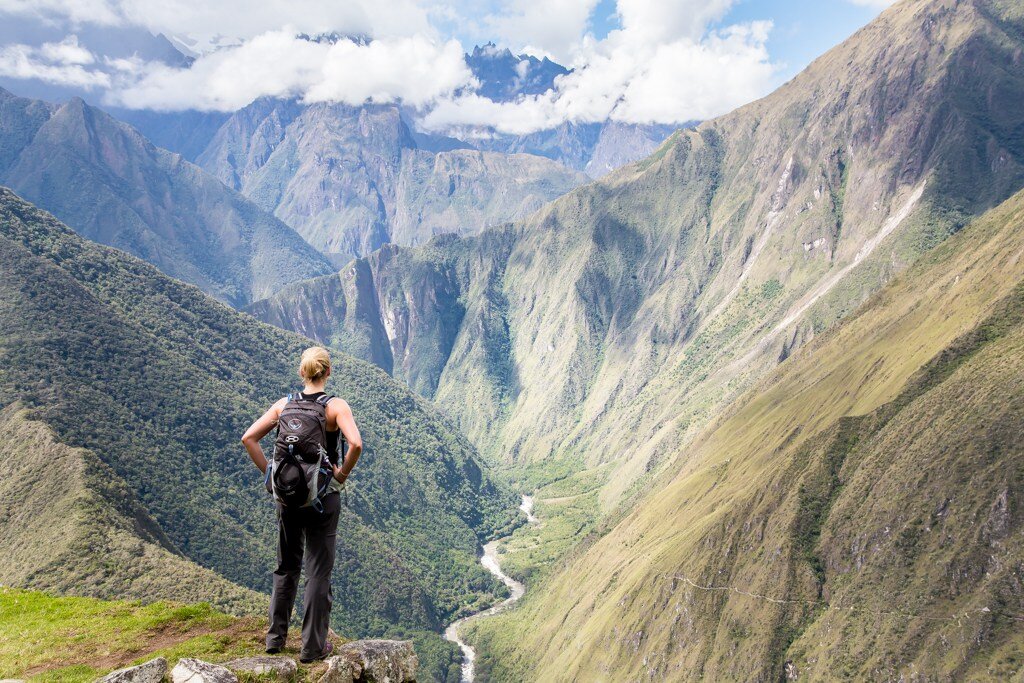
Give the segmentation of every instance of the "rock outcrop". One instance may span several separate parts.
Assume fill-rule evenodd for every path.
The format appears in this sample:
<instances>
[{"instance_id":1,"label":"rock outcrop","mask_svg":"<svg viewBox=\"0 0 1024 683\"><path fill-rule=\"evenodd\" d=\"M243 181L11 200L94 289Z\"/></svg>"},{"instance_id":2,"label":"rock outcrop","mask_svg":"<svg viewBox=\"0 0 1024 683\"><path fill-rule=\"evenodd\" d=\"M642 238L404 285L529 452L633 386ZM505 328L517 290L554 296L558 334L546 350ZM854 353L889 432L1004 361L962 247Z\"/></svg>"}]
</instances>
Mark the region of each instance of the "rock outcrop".
<instances>
[{"instance_id":1,"label":"rock outcrop","mask_svg":"<svg viewBox=\"0 0 1024 683\"><path fill-rule=\"evenodd\" d=\"M418 664L418 659L410 641L378 640L361 640L344 644L337 649L338 654L328 659L329 668L319 683L407 683L415 681Z\"/></svg>"},{"instance_id":2,"label":"rock outcrop","mask_svg":"<svg viewBox=\"0 0 1024 683\"><path fill-rule=\"evenodd\" d=\"M238 683L238 677L225 667L209 663L201 660L189 658L183 658L176 664L171 673L171 679L173 683Z\"/></svg>"},{"instance_id":3,"label":"rock outcrop","mask_svg":"<svg viewBox=\"0 0 1024 683\"><path fill-rule=\"evenodd\" d=\"M293 659L286 657L263 655L237 659L224 663L224 667L236 673L242 673L271 676L278 680L286 681L291 679L297 672L297 665Z\"/></svg>"},{"instance_id":4,"label":"rock outcrop","mask_svg":"<svg viewBox=\"0 0 1024 683\"><path fill-rule=\"evenodd\" d=\"M158 657L142 664L113 671L97 681L97 683L161 683L167 671L168 665L167 660L163 657Z\"/></svg>"}]
</instances>

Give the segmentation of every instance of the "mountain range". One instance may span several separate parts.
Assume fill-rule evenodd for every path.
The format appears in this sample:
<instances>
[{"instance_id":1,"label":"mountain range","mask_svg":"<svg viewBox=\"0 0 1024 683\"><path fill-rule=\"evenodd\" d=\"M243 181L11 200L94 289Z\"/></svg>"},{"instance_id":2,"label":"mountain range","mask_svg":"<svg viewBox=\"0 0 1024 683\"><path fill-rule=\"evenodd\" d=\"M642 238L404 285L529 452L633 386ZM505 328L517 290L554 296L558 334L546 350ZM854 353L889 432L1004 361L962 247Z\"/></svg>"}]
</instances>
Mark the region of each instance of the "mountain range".
<instances>
[{"instance_id":1,"label":"mountain range","mask_svg":"<svg viewBox=\"0 0 1024 683\"><path fill-rule=\"evenodd\" d=\"M835 328L814 339L738 399L695 439L672 455L663 477L629 509L601 525L541 582L518 609L479 624L470 638L486 656L479 666L481 680L527 680L558 671L550 680L817 680L852 679L1013 680L1021 674L1024 553L1024 382L1024 191L972 223L883 288Z\"/></svg>"},{"instance_id":2,"label":"mountain range","mask_svg":"<svg viewBox=\"0 0 1024 683\"><path fill-rule=\"evenodd\" d=\"M0 180L91 239L127 250L237 307L270 295L289 282L326 273L385 244L418 245L441 233L469 234L531 214L547 202L586 182L589 175L599 175L648 154L674 128L616 123L569 124L525 136L512 136L482 129L466 131L466 140L416 130L417 112L397 104L351 106L327 103L306 105L294 100L262 98L236 112L157 112L110 109L130 127L74 95L63 105L18 97L1 88ZM465 56L483 91L502 101L548 91L567 70L555 63L487 45ZM162 36L136 37L136 56L153 58L171 67L186 67L191 61ZM85 32L83 47L110 52L126 30ZM27 90L60 97L74 92L29 80ZM292 228L321 254L315 254L287 228Z\"/></svg>"},{"instance_id":3,"label":"mountain range","mask_svg":"<svg viewBox=\"0 0 1024 683\"><path fill-rule=\"evenodd\" d=\"M585 182L586 177L543 157L462 149L437 151L421 150L397 105L366 105L358 107L335 104L300 105L292 101L260 99L231 116L196 160L201 167L295 229L312 245L341 265L386 243L418 244L441 232L474 233L487 226L528 215L547 202Z\"/></svg>"},{"instance_id":4,"label":"mountain range","mask_svg":"<svg viewBox=\"0 0 1024 683\"><path fill-rule=\"evenodd\" d=\"M1011 66L1021 45L1012 10L997 14L984 2L902 2L765 99L672 137L652 156L556 200L526 220L465 239L443 239L417 249L388 248L352 263L338 274L293 285L248 309L262 319L344 347L380 365L441 405L484 452L507 463L558 455L596 466L613 459L619 471L604 503L613 506L632 482L646 475L750 383L849 312L920 255L1024 185L1021 102L1024 80ZM622 454L614 444L635 443Z\"/></svg>"},{"instance_id":5,"label":"mountain range","mask_svg":"<svg viewBox=\"0 0 1024 683\"><path fill-rule=\"evenodd\" d=\"M1008 500L1018 466L1010 416L990 433L976 413L939 415L932 388L954 397L969 387L947 379L943 358L986 347L991 327L1017 329L1010 295L1017 272L999 270L1000 284L962 312L922 289L943 274L967 277L953 256L909 284L924 313L953 321L920 343L906 328L886 329L908 309L889 308L875 329L862 329L821 351L826 340L843 336L841 321L886 301L886 283L963 245L964 259L1013 259L1018 203L1010 202L946 247L945 242L1024 187L1024 13L1018 5L997 0L904 0L763 100L673 136L652 155L557 200L525 220L468 238L443 238L418 248L388 247L350 264L338 274L296 284L248 309L262 319L338 345L381 366L439 405L482 452L528 486L567 476L596 483L592 521L578 526L572 551L537 575L522 608L478 626L475 637L496 680L520 680L554 670L558 680L643 676L652 679L782 677L790 666L816 679L836 672L893 677L915 669L952 677L1011 669L1019 643L1010 630L1020 606L1015 558L1019 513ZM960 486L974 456L941 442L956 433L974 434L996 474L960 496L964 506L943 536L924 536ZM1013 344L1010 331L990 365L963 362L976 381L1013 405L1018 396L996 379ZM944 631L937 616L990 605L1007 606L1002 617L982 618L972 633ZM983 582L957 578L990 541L1008 549ZM862 602L871 606L833 621L832 609ZM928 415L942 423L925 442L910 439L928 425ZM805 375L848 362L817 384ZM853 339L879 345L850 357ZM884 608L919 615L911 626ZM935 481L927 496L916 494L925 475ZM746 592L784 601L750 603ZM1007 414L994 397L992 420ZM991 523L1010 534L992 541ZM995 234L977 245L966 234Z\"/></svg>"},{"instance_id":6,"label":"mountain range","mask_svg":"<svg viewBox=\"0 0 1024 683\"><path fill-rule=\"evenodd\" d=\"M158 266L167 274L197 285L223 300L237 306L269 295L288 282L332 272L331 264L301 238L295 231L178 155L156 147L135 130L77 98L61 106L19 97L0 89L0 181L51 212L87 238L128 251Z\"/></svg>"},{"instance_id":7,"label":"mountain range","mask_svg":"<svg viewBox=\"0 0 1024 683\"><path fill-rule=\"evenodd\" d=\"M458 651L437 635L450 620L489 604L505 590L476 562L483 541L504 537L497 559L528 588L515 608L467 623L459 635L477 649L477 680L1013 680L1024 667L1024 177L1024 6L1012 0L902 0L770 95L726 115L672 132L611 123L579 124L519 137L475 129L472 142L416 129L413 112L399 105L348 106L262 99L187 138L195 165L77 99L61 106L0 94L0 177L57 218L0 189L0 498L4 583L71 594L207 600L236 613L263 608L273 525L257 476L235 442L243 427L292 382L295 355L313 339L335 349L334 391L351 402L368 446L341 524L334 625L350 633L415 637L427 680L460 680ZM488 95L504 102L551 87L566 69L488 45L466 57ZM210 215L210 196L256 226L291 268L275 273ZM152 265L81 236L112 242L155 263L173 247L186 257ZM516 493L533 493L538 523L522 524ZM189 246L204 239L208 258L234 258L232 271L210 267ZM158 231L185 214L193 231ZM167 275L191 280L240 312ZM68 470L63 480L47 479L48 467Z\"/></svg>"}]
</instances>

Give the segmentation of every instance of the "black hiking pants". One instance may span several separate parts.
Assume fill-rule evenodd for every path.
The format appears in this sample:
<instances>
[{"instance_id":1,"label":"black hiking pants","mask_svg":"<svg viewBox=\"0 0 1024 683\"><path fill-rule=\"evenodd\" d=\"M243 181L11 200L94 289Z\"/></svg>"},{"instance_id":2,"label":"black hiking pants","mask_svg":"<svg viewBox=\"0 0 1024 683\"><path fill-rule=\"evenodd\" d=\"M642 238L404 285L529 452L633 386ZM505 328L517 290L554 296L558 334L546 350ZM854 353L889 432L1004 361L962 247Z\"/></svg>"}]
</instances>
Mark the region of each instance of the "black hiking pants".
<instances>
[{"instance_id":1,"label":"black hiking pants","mask_svg":"<svg viewBox=\"0 0 1024 683\"><path fill-rule=\"evenodd\" d=\"M337 531L340 509L340 495L335 492L323 497L323 513L311 508L291 509L278 505L278 526L279 532L277 566L273 574L273 589L270 606L270 622L266 642L268 648L284 646L298 585L304 554L306 569L306 585L303 598L302 643L301 657L318 657L326 645L333 598L330 581L335 559Z\"/></svg>"}]
</instances>

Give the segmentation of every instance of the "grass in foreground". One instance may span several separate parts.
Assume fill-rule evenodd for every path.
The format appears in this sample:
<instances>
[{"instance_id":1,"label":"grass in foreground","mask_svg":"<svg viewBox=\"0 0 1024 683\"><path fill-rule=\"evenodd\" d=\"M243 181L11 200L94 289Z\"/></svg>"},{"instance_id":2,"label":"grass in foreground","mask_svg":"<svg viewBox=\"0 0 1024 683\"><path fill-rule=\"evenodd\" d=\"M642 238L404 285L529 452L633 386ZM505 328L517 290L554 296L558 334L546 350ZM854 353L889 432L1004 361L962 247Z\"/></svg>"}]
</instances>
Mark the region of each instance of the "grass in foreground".
<instances>
[{"instance_id":1,"label":"grass in foreground","mask_svg":"<svg viewBox=\"0 0 1024 683\"><path fill-rule=\"evenodd\" d=\"M138 602L119 602L77 597L55 597L41 592L4 588L0 592L0 678L25 678L33 681L70 683L89 682L112 670L164 655L171 666L182 657L196 657L216 663L238 657L262 654L265 621L254 617L234 617L218 612L206 603L185 605L161 602L144 605ZM317 680L326 665L319 663L313 666L300 666L298 681ZM284 654L298 659L297 642L290 642Z\"/></svg>"}]
</instances>

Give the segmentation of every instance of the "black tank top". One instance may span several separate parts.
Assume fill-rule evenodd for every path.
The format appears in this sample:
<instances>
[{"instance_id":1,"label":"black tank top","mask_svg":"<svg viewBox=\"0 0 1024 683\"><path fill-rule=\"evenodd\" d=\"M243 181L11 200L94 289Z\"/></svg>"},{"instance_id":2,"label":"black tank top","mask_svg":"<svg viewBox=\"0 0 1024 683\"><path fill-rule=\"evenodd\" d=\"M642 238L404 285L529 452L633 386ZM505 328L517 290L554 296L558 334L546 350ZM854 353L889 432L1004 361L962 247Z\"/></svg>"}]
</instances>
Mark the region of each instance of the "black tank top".
<instances>
[{"instance_id":1,"label":"black tank top","mask_svg":"<svg viewBox=\"0 0 1024 683\"><path fill-rule=\"evenodd\" d=\"M339 443L342 439L340 430L326 431L326 448L330 462L335 465L338 465ZM325 395L325 392L317 392L308 394L304 392L299 392L306 400L315 400L319 397Z\"/></svg>"}]
</instances>

